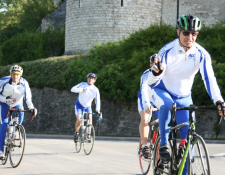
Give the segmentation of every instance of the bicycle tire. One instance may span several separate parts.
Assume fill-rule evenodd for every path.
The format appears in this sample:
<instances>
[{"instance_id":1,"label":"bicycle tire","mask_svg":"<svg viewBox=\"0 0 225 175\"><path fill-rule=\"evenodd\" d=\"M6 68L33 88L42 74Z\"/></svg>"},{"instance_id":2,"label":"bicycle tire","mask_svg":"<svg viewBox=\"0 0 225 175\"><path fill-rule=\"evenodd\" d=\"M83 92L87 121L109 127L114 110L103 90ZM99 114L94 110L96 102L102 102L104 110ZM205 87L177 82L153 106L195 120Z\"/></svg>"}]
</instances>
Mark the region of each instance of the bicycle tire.
<instances>
[{"instance_id":1,"label":"bicycle tire","mask_svg":"<svg viewBox=\"0 0 225 175\"><path fill-rule=\"evenodd\" d=\"M168 164L163 164L163 169L161 170L165 173L158 173L156 172L156 168L159 166L157 165L159 161L159 154L160 140L160 136L157 136L154 146L153 159L153 166L154 170L152 171L154 171L154 175L160 175L166 173L164 174L172 175L172 169L171 162L173 161L172 159L173 155L172 151L171 144L169 144L169 150L171 157L171 159Z\"/></svg>"},{"instance_id":2,"label":"bicycle tire","mask_svg":"<svg viewBox=\"0 0 225 175\"><path fill-rule=\"evenodd\" d=\"M0 161L2 161L2 165L5 165L7 162L9 153L8 152L8 145L5 145L3 149L5 150L3 150L4 152L5 158Z\"/></svg>"},{"instance_id":3,"label":"bicycle tire","mask_svg":"<svg viewBox=\"0 0 225 175\"><path fill-rule=\"evenodd\" d=\"M24 154L26 139L26 133L24 127L21 125L17 125L15 128L15 137L14 137L11 145L10 146L9 155L11 167L16 168L21 162Z\"/></svg>"},{"instance_id":4,"label":"bicycle tire","mask_svg":"<svg viewBox=\"0 0 225 175\"><path fill-rule=\"evenodd\" d=\"M85 154L88 155L92 152L94 144L95 138L95 133L94 126L90 124L89 123L86 127L85 131L84 132L84 141L83 146ZM90 138L88 138L88 134L90 134Z\"/></svg>"},{"instance_id":5,"label":"bicycle tire","mask_svg":"<svg viewBox=\"0 0 225 175\"><path fill-rule=\"evenodd\" d=\"M191 141L191 146L188 158L188 175L202 174L206 175L210 175L210 160L208 154L207 148L204 140L201 136L197 135L198 136L194 136Z\"/></svg>"},{"instance_id":6,"label":"bicycle tire","mask_svg":"<svg viewBox=\"0 0 225 175\"><path fill-rule=\"evenodd\" d=\"M81 149L82 141L82 128L80 127L78 134L78 139L76 143L75 141L75 149L76 153L79 153Z\"/></svg>"},{"instance_id":7,"label":"bicycle tire","mask_svg":"<svg viewBox=\"0 0 225 175\"><path fill-rule=\"evenodd\" d=\"M141 171L144 175L145 175L149 172L152 160L152 156L149 157L151 158L147 159L143 157L145 156L142 156L142 140L140 139L139 145L139 149L138 154L139 160ZM151 155L152 149L150 149L150 155Z\"/></svg>"}]
</instances>

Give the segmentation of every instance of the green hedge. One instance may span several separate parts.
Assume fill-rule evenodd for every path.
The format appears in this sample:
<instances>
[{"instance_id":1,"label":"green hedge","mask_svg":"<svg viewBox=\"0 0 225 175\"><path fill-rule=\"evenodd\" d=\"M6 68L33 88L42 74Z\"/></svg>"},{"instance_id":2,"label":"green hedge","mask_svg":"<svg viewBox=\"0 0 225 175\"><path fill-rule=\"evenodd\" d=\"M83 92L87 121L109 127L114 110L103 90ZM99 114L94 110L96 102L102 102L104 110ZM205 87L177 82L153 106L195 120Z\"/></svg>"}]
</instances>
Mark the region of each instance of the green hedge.
<instances>
[{"instance_id":1,"label":"green hedge","mask_svg":"<svg viewBox=\"0 0 225 175\"><path fill-rule=\"evenodd\" d=\"M160 26L154 25L144 30L141 30L117 42L98 43L92 46L89 54L64 57L56 57L20 63L20 65L24 67L24 76L29 82L31 86L39 88L48 87L59 89L65 89L70 90L72 86L86 80L86 75L91 72L97 73L98 78L95 84L100 90L101 96L110 100L119 101L129 101L137 99L137 93L140 87L140 76L145 70L149 68L149 58L152 54L157 53L161 47L176 38L175 28L167 25L162 25ZM204 47L209 50L213 60L214 71L223 96L225 98L225 92L223 90L225 86L224 80L225 70L225 62L222 58L225 53L225 49L222 49L224 44L222 40L224 36L224 26L219 23L213 28L208 28L204 27L198 37L198 42ZM195 79L192 91L193 100L196 105L210 105L212 104L206 91L199 73L198 73ZM9 65L4 67L0 67L0 76L4 76L8 74ZM214 46L215 42L212 34L216 34L217 38L221 38L219 50Z\"/></svg>"},{"instance_id":2,"label":"green hedge","mask_svg":"<svg viewBox=\"0 0 225 175\"><path fill-rule=\"evenodd\" d=\"M23 76L26 80L28 80L30 86L38 88L49 87L62 90L67 89L67 87L62 83L63 79L63 75L67 69L68 65L69 62L77 58L75 57L77 56L64 56L60 57L53 57L45 59L41 59L33 61L23 62L19 63L19 65L23 67L24 71ZM9 75L9 69L12 65L8 65L6 66L0 66L0 77L3 77Z\"/></svg>"},{"instance_id":3,"label":"green hedge","mask_svg":"<svg viewBox=\"0 0 225 175\"><path fill-rule=\"evenodd\" d=\"M65 32L60 29L61 28L56 29L52 29L48 28L45 32L39 32L35 34L27 32L17 34L8 40L5 41L0 47L0 65L5 65L12 64L16 62L28 61L55 56L60 56L64 53L65 37Z\"/></svg>"}]
</instances>

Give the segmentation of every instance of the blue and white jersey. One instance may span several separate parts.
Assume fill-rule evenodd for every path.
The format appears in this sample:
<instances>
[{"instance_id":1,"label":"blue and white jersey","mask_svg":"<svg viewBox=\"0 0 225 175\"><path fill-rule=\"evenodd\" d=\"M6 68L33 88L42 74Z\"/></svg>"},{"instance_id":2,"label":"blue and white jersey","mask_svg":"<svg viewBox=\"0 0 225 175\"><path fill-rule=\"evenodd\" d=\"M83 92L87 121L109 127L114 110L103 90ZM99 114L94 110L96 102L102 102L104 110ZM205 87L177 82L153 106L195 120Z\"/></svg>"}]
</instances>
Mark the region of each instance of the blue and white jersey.
<instances>
[{"instance_id":1,"label":"blue and white jersey","mask_svg":"<svg viewBox=\"0 0 225 175\"><path fill-rule=\"evenodd\" d=\"M151 89L147 82L148 76L149 76L151 72L150 69L148 69L141 75L140 86L140 90L137 95L141 100L140 100L142 108L143 110L146 106L150 106L151 105L150 103L150 99Z\"/></svg>"},{"instance_id":2,"label":"blue and white jersey","mask_svg":"<svg viewBox=\"0 0 225 175\"><path fill-rule=\"evenodd\" d=\"M32 96L30 88L28 83L25 79L21 77L20 80L21 81L17 84L16 84L12 81L11 76L7 76L0 79L0 101L4 103L6 103L6 98L7 96L11 96L10 98L17 100L15 102L15 103L9 105L12 107L14 107L18 105L18 104L22 104L23 100L24 97L25 101L25 102L27 106L29 109L33 109L34 107L32 101Z\"/></svg>"},{"instance_id":3,"label":"blue and white jersey","mask_svg":"<svg viewBox=\"0 0 225 175\"><path fill-rule=\"evenodd\" d=\"M152 72L148 78L148 83L152 88L158 84L158 87L162 87L166 89L170 93L174 96L178 98L183 97L190 95L195 75L196 75L199 69L207 91L210 97L214 104L219 100L224 101L222 97L215 77L214 72L212 67L211 58L209 54L203 47L196 43L194 43L192 47L186 52L185 52L184 48L180 46L178 39L176 39L169 43L162 48L159 52L159 57L160 55L162 65L164 69L162 74L158 76L154 76Z\"/></svg>"},{"instance_id":4,"label":"blue and white jersey","mask_svg":"<svg viewBox=\"0 0 225 175\"><path fill-rule=\"evenodd\" d=\"M84 107L92 106L91 105L91 104L94 98L95 98L96 110L100 112L100 95L99 90L94 84L90 85L86 82L82 82L77 85L71 88L71 92L75 93L79 93L78 99L80 104ZM83 90L85 88L87 89L85 93Z\"/></svg>"}]
</instances>

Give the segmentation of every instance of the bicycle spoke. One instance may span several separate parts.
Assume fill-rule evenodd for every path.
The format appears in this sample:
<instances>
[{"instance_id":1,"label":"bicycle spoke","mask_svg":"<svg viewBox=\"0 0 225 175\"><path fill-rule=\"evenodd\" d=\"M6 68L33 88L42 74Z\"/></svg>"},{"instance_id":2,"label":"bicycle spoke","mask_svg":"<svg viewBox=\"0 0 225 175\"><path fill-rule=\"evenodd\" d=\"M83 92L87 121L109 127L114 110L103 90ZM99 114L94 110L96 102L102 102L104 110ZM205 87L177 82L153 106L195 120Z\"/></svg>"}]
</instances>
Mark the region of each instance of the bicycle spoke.
<instances>
[{"instance_id":1,"label":"bicycle spoke","mask_svg":"<svg viewBox=\"0 0 225 175\"><path fill-rule=\"evenodd\" d=\"M210 173L210 166L208 154L206 146L203 139L199 136L197 136L194 139L194 143L193 141L192 145L190 153L190 160L187 162L191 165L189 166L190 170L189 171L191 175L209 175Z\"/></svg>"}]
</instances>

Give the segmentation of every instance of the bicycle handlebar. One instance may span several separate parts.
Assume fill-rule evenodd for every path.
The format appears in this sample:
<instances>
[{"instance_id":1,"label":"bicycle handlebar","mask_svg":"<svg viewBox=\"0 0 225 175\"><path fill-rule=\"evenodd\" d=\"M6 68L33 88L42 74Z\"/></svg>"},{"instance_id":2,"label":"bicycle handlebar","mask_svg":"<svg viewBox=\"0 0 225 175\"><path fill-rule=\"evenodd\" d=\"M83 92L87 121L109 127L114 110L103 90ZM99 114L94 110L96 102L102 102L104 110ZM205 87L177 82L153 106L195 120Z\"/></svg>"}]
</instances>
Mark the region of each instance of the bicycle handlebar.
<instances>
[{"instance_id":1,"label":"bicycle handlebar","mask_svg":"<svg viewBox=\"0 0 225 175\"><path fill-rule=\"evenodd\" d=\"M100 114L97 120L96 121L98 122L103 119L102 112L100 112ZM98 113L92 112L94 113L84 112L84 114L88 114L87 113L89 114L98 115Z\"/></svg>"},{"instance_id":2,"label":"bicycle handlebar","mask_svg":"<svg viewBox=\"0 0 225 175\"><path fill-rule=\"evenodd\" d=\"M18 109L8 107L7 110L7 112L4 118L6 119L8 116L10 111L22 112L29 113L33 113L29 110L23 110L18 108ZM29 122L31 122L35 116L34 113L29 120Z\"/></svg>"},{"instance_id":3,"label":"bicycle handlebar","mask_svg":"<svg viewBox=\"0 0 225 175\"><path fill-rule=\"evenodd\" d=\"M171 111L175 110L173 109L178 110L190 110L194 111L199 110L217 110L217 107L207 106L196 106L182 107L176 107L172 106L174 107L170 108L170 112ZM218 114L217 115L217 120L215 124L215 125L219 125L221 122L222 118L223 117Z\"/></svg>"}]
</instances>

